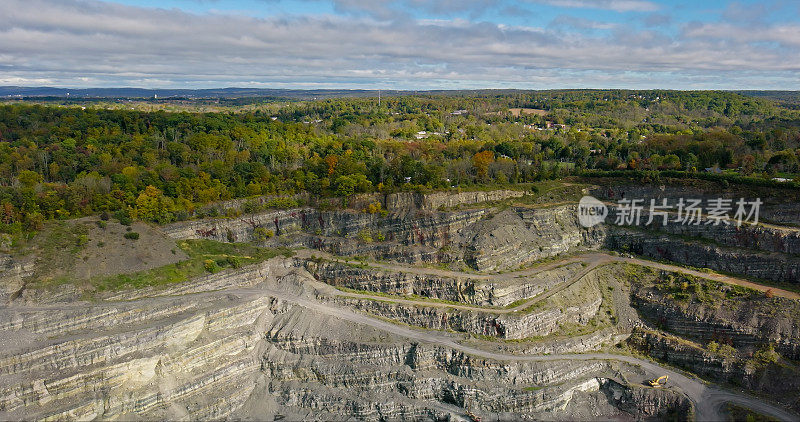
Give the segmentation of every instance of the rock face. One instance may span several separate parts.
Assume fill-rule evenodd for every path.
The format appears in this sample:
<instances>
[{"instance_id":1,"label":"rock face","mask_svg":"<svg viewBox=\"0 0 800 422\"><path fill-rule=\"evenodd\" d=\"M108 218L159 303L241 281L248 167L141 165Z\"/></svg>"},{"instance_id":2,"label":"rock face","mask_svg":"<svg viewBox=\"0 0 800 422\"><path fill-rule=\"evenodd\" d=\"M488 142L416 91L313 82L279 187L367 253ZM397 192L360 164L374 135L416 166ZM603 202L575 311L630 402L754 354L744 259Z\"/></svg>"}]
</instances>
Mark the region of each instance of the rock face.
<instances>
[{"instance_id":1,"label":"rock face","mask_svg":"<svg viewBox=\"0 0 800 422\"><path fill-rule=\"evenodd\" d=\"M394 213L385 217L353 211L320 211L309 208L269 212L228 219L210 219L178 223L166 227L164 232L175 238L205 238L223 241L252 241L255 228L260 227L271 230L276 236L270 243L288 242L341 255L359 255L410 263L463 261L471 267L481 271L494 271L514 269L538 260L576 250L597 248L603 244L605 237L604 227L586 229L578 225L574 205L543 210L512 208L497 212L487 209L446 212L430 212L419 210L406 214Z\"/></svg>"},{"instance_id":2,"label":"rock face","mask_svg":"<svg viewBox=\"0 0 800 422\"><path fill-rule=\"evenodd\" d=\"M640 286L632 290L632 304L647 318L657 323L670 332L692 339L702 344L714 341L724 344L729 343L739 349L753 351L766 344L773 344L778 352L787 358L796 360L800 358L800 305L798 301L776 297L770 298L763 295L738 296L706 303L694 300L681 302L670 298L668 294L653 287Z\"/></svg>"},{"instance_id":3,"label":"rock face","mask_svg":"<svg viewBox=\"0 0 800 422\"><path fill-rule=\"evenodd\" d=\"M464 233L466 250L465 261L480 271L500 270L520 267L535 261L550 257L577 249L587 249L599 247L606 237L602 227L585 229L578 225L576 208L571 205L548 209L533 209L517 208L501 211L493 217L474 224Z\"/></svg>"},{"instance_id":4,"label":"rock face","mask_svg":"<svg viewBox=\"0 0 800 422\"><path fill-rule=\"evenodd\" d=\"M0 254L0 282L0 302L5 302L16 297L23 288L25 279L33 274L34 266L34 262L31 260L20 262L15 261L10 255Z\"/></svg>"},{"instance_id":5,"label":"rock face","mask_svg":"<svg viewBox=\"0 0 800 422\"><path fill-rule=\"evenodd\" d=\"M663 420L668 419L691 420L694 415L694 405L683 396L672 391L661 389L652 389L622 385L612 379L601 379L600 389L607 394L609 398L621 408L625 409L637 417L637 419L656 418Z\"/></svg>"},{"instance_id":6,"label":"rock face","mask_svg":"<svg viewBox=\"0 0 800 422\"><path fill-rule=\"evenodd\" d=\"M742 198L750 202L760 198L764 204L760 207L760 219L778 224L786 224L796 226L800 224L800 198L795 190L786 188L751 188L739 186L721 186L715 183L708 183L682 182L674 179L671 184L656 186L648 184L615 183L590 189L590 194L600 199L616 202L622 198L635 199L643 199L648 206L650 199L655 199L658 204L664 199L668 199L669 203L673 205L681 198L701 199L705 205L708 200L720 198L731 199L735 201Z\"/></svg>"},{"instance_id":7,"label":"rock face","mask_svg":"<svg viewBox=\"0 0 800 422\"><path fill-rule=\"evenodd\" d=\"M666 260L692 266L748 276L768 280L791 283L800 283L800 257L788 254L759 252L745 249L726 247L707 242L689 241L667 235L620 227L613 227L607 241L607 246L611 249L625 251L658 260Z\"/></svg>"},{"instance_id":8,"label":"rock face","mask_svg":"<svg viewBox=\"0 0 800 422\"><path fill-rule=\"evenodd\" d=\"M253 231L260 226L276 235L266 243L306 247L340 255L359 256L416 264L435 263L464 265L479 271L508 271L547 258L576 251L604 248L635 253L646 257L769 280L792 283L800 283L800 229L767 225L683 225L673 221L662 227L660 217L645 228L613 225L614 207L608 224L586 229L578 224L575 206L568 205L537 209L524 207L482 208L454 211L436 210L488 198L506 198L520 192L500 191L463 194L438 194L432 197L409 194L390 195L385 199L394 211L385 216L352 210L322 211L312 208L273 211L233 218L210 219L178 223L165 227L166 233L175 238L207 238L222 241L253 241ZM646 211L641 218L643 223L649 219Z\"/></svg>"},{"instance_id":9,"label":"rock face","mask_svg":"<svg viewBox=\"0 0 800 422\"><path fill-rule=\"evenodd\" d=\"M81 301L80 283L63 285L58 294L43 295L12 284L28 275L22 263L0 259L6 291L0 311L0 419L305 420L456 420L480 418L494 420L693 419L701 392L711 387L676 372L669 373L689 384L656 389L643 387L643 381L669 369L630 356L604 353L626 340L638 350L720 381L745 380L742 386L786 398L798 389L792 367L764 371L745 364L746 354L769 342L784 358L800 359L800 328L796 301L749 294L730 302L681 301L666 287L666 274L631 272L602 253L563 257L518 270L543 259L609 247L679 262L792 279L796 244L791 229L760 227L738 234L726 228L700 234L678 226L655 231L579 226L574 205L545 208L479 205L522 195L517 190L467 193L368 195L350 201L351 209L326 210L310 207L176 223L162 228L172 239L209 239L225 242L258 242L264 245L306 247L291 258L280 257L166 286L108 292L89 303ZM702 348L710 339L725 340L739 348L737 360L727 360ZM359 207L380 200L389 213L368 214ZM785 380L780 389L766 387L769 378Z\"/></svg>"},{"instance_id":10,"label":"rock face","mask_svg":"<svg viewBox=\"0 0 800 422\"><path fill-rule=\"evenodd\" d=\"M580 263L574 263L529 275L521 276L498 277L490 279L478 276L453 276L406 272L372 267L364 267L336 262L303 260L302 264L319 280L331 285L357 290L386 293L397 295L413 295L483 306L503 307L517 301L533 297L559 284L567 281L578 273L583 268Z\"/></svg>"},{"instance_id":11,"label":"rock face","mask_svg":"<svg viewBox=\"0 0 800 422\"><path fill-rule=\"evenodd\" d=\"M689 370L716 381L737 384L746 388L768 394L773 398L796 408L800 408L797 393L800 389L796 367L782 360L797 360L800 349L800 301L769 296L752 291L738 290L715 283L685 283L680 280L670 280L673 274L658 274L655 279L634 284L631 290L631 303L653 328L637 328L628 339L629 344L650 356ZM649 280L649 276L642 276L639 280Z\"/></svg>"},{"instance_id":12,"label":"rock face","mask_svg":"<svg viewBox=\"0 0 800 422\"><path fill-rule=\"evenodd\" d=\"M393 212L397 212L421 210L430 211L437 210L441 208L450 208L462 205L470 205L513 198L518 198L524 196L524 191L508 190L494 190L492 191L479 191L452 193L446 192L441 192L428 194L410 193L399 193L386 195L384 202L388 211Z\"/></svg>"},{"instance_id":13,"label":"rock face","mask_svg":"<svg viewBox=\"0 0 800 422\"><path fill-rule=\"evenodd\" d=\"M627 340L633 347L653 357L694 372L712 380L733 384L771 396L775 400L780 400L796 408L800 406L796 392L800 389L800 382L797 378L797 373L790 368L780 365L762 365L751 360L729 356L721 356L696 345L674 337L646 331L637 331Z\"/></svg>"},{"instance_id":14,"label":"rock face","mask_svg":"<svg viewBox=\"0 0 800 422\"><path fill-rule=\"evenodd\" d=\"M612 364L606 361L503 362L479 358L447 347L410 342L372 326L355 325L307 304L323 291L308 290L315 285L312 276L291 259L276 258L256 268L220 273L166 290L143 291L110 299L91 307L76 302L44 307L13 307L0 310L0 330L15 336L5 336L0 362L0 419L198 419L241 418L270 419L282 416L290 419L354 417L365 420L439 418L471 412L486 415L522 415L527 418L542 418L554 411L587 416L586 409L577 405L591 396L592 401L607 404L591 413L614 417L621 413L604 397L598 376L609 373ZM188 292L195 292L197 300L184 300ZM299 302L282 296L298 297Z\"/></svg>"}]
</instances>

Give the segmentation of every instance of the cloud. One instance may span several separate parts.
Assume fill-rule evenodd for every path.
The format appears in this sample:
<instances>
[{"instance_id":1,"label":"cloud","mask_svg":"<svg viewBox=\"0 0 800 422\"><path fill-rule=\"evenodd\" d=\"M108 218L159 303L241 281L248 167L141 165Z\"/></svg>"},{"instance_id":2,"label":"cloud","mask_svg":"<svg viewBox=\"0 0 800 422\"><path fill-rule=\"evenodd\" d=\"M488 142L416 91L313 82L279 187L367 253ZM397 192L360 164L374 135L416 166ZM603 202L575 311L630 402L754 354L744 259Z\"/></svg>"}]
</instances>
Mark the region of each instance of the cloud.
<instances>
[{"instance_id":1,"label":"cloud","mask_svg":"<svg viewBox=\"0 0 800 422\"><path fill-rule=\"evenodd\" d=\"M550 27L554 28L565 29L594 30L609 30L618 28L618 24L597 21L566 15L560 15L551 22Z\"/></svg>"},{"instance_id":2,"label":"cloud","mask_svg":"<svg viewBox=\"0 0 800 422\"><path fill-rule=\"evenodd\" d=\"M677 37L616 25L611 31L587 32L547 28L516 27L464 20L377 19L370 14L334 16L288 16L262 19L236 15L211 14L198 15L176 10L142 8L90 0L4 0L0 4L0 83L40 85L45 81L64 86L216 87L223 86L321 87L462 88L489 87L541 88L574 87L691 87L703 82L708 88L768 79L785 89L799 88L800 57L797 53L798 28L790 25L767 27L753 36L771 44L754 44L743 34L736 34L736 26L702 24L688 27ZM573 25L605 25L594 21L574 21Z\"/></svg>"},{"instance_id":3,"label":"cloud","mask_svg":"<svg viewBox=\"0 0 800 422\"><path fill-rule=\"evenodd\" d=\"M498 1L490 0L331 0L336 11L353 15L368 16L380 20L391 21L409 19L411 15L409 11L421 11L442 16L450 16L463 13L476 17L483 15L487 11L501 6Z\"/></svg>"},{"instance_id":4,"label":"cloud","mask_svg":"<svg viewBox=\"0 0 800 422\"><path fill-rule=\"evenodd\" d=\"M670 25L672 22L672 16L667 14L657 13L650 13L644 20L644 24L648 27L661 27Z\"/></svg>"},{"instance_id":5,"label":"cloud","mask_svg":"<svg viewBox=\"0 0 800 422\"><path fill-rule=\"evenodd\" d=\"M761 25L753 25L745 28L729 23L718 23L702 24L696 23L685 28L684 33L687 37L712 41L722 44L729 44L736 43L740 45L759 46L763 48L764 44L776 44L796 54L800 44L800 24L778 24L769 26Z\"/></svg>"},{"instance_id":6,"label":"cloud","mask_svg":"<svg viewBox=\"0 0 800 422\"><path fill-rule=\"evenodd\" d=\"M570 8L594 9L609 10L619 12L654 12L660 10L660 6L656 3L644 0L527 0L536 3L559 7Z\"/></svg>"}]
</instances>

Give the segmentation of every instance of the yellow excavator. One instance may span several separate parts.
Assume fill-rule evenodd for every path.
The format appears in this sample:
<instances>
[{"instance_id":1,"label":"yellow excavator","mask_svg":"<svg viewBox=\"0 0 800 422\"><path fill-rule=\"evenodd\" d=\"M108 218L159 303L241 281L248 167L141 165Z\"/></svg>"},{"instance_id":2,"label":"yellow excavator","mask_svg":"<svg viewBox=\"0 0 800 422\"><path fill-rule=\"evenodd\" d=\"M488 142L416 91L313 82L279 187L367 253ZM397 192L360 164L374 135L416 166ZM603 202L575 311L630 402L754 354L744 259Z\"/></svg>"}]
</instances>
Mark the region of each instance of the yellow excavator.
<instances>
[{"instance_id":1,"label":"yellow excavator","mask_svg":"<svg viewBox=\"0 0 800 422\"><path fill-rule=\"evenodd\" d=\"M668 380L668 375L663 375L663 376L650 380L647 381L647 384L652 387L660 387L665 386Z\"/></svg>"}]
</instances>

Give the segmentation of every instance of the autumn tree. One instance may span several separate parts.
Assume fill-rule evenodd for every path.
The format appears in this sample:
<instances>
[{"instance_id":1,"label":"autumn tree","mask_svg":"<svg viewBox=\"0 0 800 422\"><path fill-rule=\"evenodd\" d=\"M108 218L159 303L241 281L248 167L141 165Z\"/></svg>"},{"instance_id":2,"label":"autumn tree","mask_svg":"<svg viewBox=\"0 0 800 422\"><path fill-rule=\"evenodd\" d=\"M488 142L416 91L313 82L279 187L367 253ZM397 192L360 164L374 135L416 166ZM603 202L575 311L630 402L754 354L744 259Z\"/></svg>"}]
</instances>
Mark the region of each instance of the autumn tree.
<instances>
[{"instance_id":1,"label":"autumn tree","mask_svg":"<svg viewBox=\"0 0 800 422\"><path fill-rule=\"evenodd\" d=\"M142 193L136 198L136 216L141 220L160 223L166 223L172 221L174 217L173 213L175 209L173 200L164 196L161 190L149 184Z\"/></svg>"},{"instance_id":2,"label":"autumn tree","mask_svg":"<svg viewBox=\"0 0 800 422\"><path fill-rule=\"evenodd\" d=\"M482 180L486 180L488 173L489 165L494 162L494 152L486 150L475 154L472 159L473 165L475 167L478 178Z\"/></svg>"}]
</instances>

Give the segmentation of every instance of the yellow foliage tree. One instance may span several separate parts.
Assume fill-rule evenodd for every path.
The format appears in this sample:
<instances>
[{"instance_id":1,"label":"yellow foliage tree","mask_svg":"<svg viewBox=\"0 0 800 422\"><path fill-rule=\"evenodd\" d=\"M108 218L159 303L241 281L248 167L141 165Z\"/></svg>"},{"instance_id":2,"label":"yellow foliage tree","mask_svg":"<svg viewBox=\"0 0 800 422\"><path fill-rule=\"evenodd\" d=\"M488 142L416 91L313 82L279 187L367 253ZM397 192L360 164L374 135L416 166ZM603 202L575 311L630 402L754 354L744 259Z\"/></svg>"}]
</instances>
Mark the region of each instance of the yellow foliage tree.
<instances>
[{"instance_id":1,"label":"yellow foliage tree","mask_svg":"<svg viewBox=\"0 0 800 422\"><path fill-rule=\"evenodd\" d=\"M488 168L490 164L494 162L494 153L491 151L483 151L475 154L472 159L477 175L481 179L486 179L488 172Z\"/></svg>"},{"instance_id":2,"label":"yellow foliage tree","mask_svg":"<svg viewBox=\"0 0 800 422\"><path fill-rule=\"evenodd\" d=\"M165 196L159 189L149 184L145 189L137 198L136 203L136 217L142 220L159 223L166 223L173 220L174 216L173 213L175 209L173 200Z\"/></svg>"}]
</instances>

